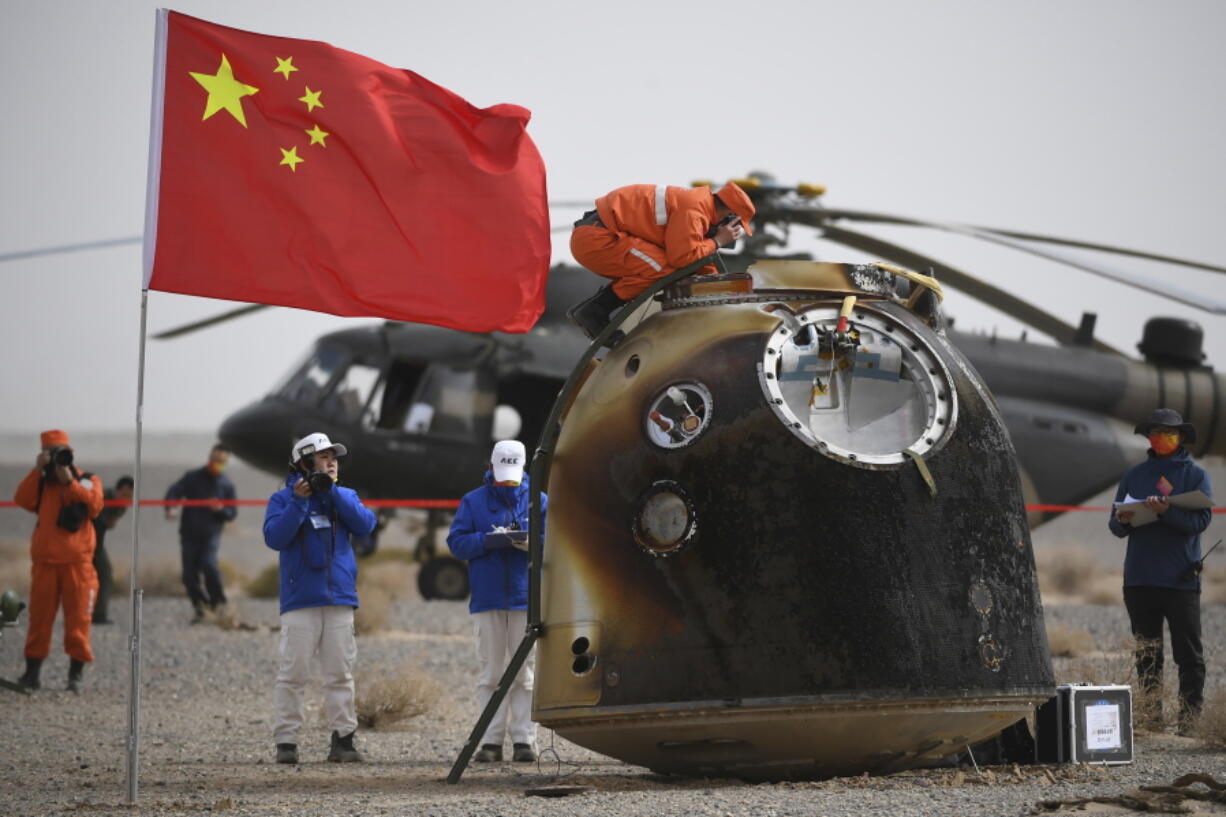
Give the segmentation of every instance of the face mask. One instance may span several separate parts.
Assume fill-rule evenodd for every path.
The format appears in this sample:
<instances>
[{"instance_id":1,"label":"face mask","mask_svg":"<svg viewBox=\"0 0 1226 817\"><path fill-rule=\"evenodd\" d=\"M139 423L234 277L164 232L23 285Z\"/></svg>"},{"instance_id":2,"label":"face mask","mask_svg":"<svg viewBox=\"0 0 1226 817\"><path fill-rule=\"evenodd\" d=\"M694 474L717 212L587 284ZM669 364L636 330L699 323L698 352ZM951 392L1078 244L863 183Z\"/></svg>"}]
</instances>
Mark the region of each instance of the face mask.
<instances>
[{"instance_id":1,"label":"face mask","mask_svg":"<svg viewBox=\"0 0 1226 817\"><path fill-rule=\"evenodd\" d=\"M1166 456L1176 451L1180 446L1179 434L1175 432L1153 432L1147 437L1154 452L1160 456Z\"/></svg>"}]
</instances>

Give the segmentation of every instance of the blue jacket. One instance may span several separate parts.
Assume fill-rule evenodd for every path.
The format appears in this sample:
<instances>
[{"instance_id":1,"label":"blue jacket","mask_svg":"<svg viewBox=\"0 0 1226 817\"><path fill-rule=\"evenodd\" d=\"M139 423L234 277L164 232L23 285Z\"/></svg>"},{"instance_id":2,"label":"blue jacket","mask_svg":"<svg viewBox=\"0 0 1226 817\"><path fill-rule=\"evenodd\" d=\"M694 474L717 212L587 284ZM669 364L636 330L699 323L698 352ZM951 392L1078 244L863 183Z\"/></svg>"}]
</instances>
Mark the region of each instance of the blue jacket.
<instances>
[{"instance_id":1,"label":"blue jacket","mask_svg":"<svg viewBox=\"0 0 1226 817\"><path fill-rule=\"evenodd\" d=\"M265 513L264 534L267 546L279 552L281 613L302 608L336 605L358 606L356 587L357 566L350 540L350 535L365 536L372 532L377 522L376 515L362 504L354 490L336 485L328 495L305 498L293 493L292 488L300 476L291 472L286 487L271 496Z\"/></svg>"},{"instance_id":2,"label":"blue jacket","mask_svg":"<svg viewBox=\"0 0 1226 817\"><path fill-rule=\"evenodd\" d=\"M183 499L196 500L217 498L231 500L236 498L235 487L230 479L223 474L213 475L207 466L186 472L181 478L169 487L165 495L166 500ZM206 507L183 507L181 513L179 530L182 538L197 541L205 541L219 536L225 523L235 518L238 509L234 506L228 506L216 511Z\"/></svg>"},{"instance_id":3,"label":"blue jacket","mask_svg":"<svg viewBox=\"0 0 1226 817\"><path fill-rule=\"evenodd\" d=\"M510 527L513 520L521 530L528 530L530 497L528 476L517 486L494 486L491 473L487 471L481 486L463 497L451 526L447 541L454 556L468 561L471 592L469 610L474 613L490 610L522 610L528 607L528 553L513 547L486 550L485 534L492 531L495 526ZM547 505L547 497L542 493L540 498L543 526Z\"/></svg>"},{"instance_id":4,"label":"blue jacket","mask_svg":"<svg viewBox=\"0 0 1226 817\"><path fill-rule=\"evenodd\" d=\"M1171 507L1154 522L1137 527L1120 522L1113 513L1109 520L1109 528L1118 537L1129 537L1124 570L1124 587L1147 586L1191 590L1200 590L1200 576L1182 582L1179 576L1202 557L1200 535L1209 525L1212 515L1210 509L1190 510ZM1158 457L1150 450L1148 460L1133 467L1124 476L1117 490L1115 500L1120 503L1128 494L1137 500L1161 494L1157 485L1164 476L1171 485L1171 495L1200 490L1212 499L1211 481L1205 471L1194 463L1189 453L1182 447L1169 457Z\"/></svg>"}]
</instances>

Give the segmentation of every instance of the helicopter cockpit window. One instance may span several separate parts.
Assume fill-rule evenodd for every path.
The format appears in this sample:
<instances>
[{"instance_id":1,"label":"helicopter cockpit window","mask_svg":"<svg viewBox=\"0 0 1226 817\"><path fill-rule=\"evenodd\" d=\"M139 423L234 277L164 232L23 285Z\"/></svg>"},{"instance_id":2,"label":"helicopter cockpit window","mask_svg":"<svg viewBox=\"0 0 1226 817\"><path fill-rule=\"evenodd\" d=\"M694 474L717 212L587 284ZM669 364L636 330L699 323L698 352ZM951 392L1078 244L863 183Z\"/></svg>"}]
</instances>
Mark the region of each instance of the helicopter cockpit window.
<instances>
[{"instance_id":1,"label":"helicopter cockpit window","mask_svg":"<svg viewBox=\"0 0 1226 817\"><path fill-rule=\"evenodd\" d=\"M409 407L405 420L405 430L423 433L473 436L484 430L476 428L479 421L484 424L486 434L493 413L495 396L491 384L485 383L480 370L473 368L455 368L444 365L432 365L426 371Z\"/></svg>"},{"instance_id":2,"label":"helicopter cockpit window","mask_svg":"<svg viewBox=\"0 0 1226 817\"><path fill-rule=\"evenodd\" d=\"M382 387L379 368L356 362L347 367L341 375L335 379L335 384L321 404L322 412L340 422L357 423L366 428L374 427L376 418L374 412L381 395Z\"/></svg>"},{"instance_id":3,"label":"helicopter cockpit window","mask_svg":"<svg viewBox=\"0 0 1226 817\"><path fill-rule=\"evenodd\" d=\"M316 349L276 392L290 401L313 405L320 399L336 375L350 360L346 352L331 346L321 346Z\"/></svg>"},{"instance_id":4,"label":"helicopter cockpit window","mask_svg":"<svg viewBox=\"0 0 1226 817\"><path fill-rule=\"evenodd\" d=\"M868 308L857 309L848 332L837 333L838 307L819 307L786 318L768 340L761 371L761 382L771 408L791 431L818 451L837 460L868 467L902 465L909 450L921 456L940 447L956 420L956 392L944 364L924 338L886 313Z\"/></svg>"}]
</instances>

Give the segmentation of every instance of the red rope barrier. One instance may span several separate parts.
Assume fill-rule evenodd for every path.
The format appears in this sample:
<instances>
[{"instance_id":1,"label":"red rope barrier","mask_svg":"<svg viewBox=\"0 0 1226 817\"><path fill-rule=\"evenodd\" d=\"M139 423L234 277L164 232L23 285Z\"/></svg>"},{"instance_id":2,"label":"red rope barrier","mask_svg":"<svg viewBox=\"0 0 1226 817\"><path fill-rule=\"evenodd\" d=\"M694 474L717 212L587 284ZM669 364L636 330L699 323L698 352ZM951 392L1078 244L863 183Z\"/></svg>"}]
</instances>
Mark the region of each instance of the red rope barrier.
<instances>
[{"instance_id":1,"label":"red rope barrier","mask_svg":"<svg viewBox=\"0 0 1226 817\"><path fill-rule=\"evenodd\" d=\"M140 502L141 507L213 507L218 505L240 507L263 507L267 505L268 499L240 499L230 500L212 499L190 500L165 500L145 499ZM373 508L404 508L453 509L459 506L459 500L417 499L374 499L362 501L365 506ZM109 500L103 504L108 507L130 507L133 503L129 500ZM0 509L20 507L13 501L0 501Z\"/></svg>"},{"instance_id":2,"label":"red rope barrier","mask_svg":"<svg viewBox=\"0 0 1226 817\"><path fill-rule=\"evenodd\" d=\"M141 507L210 507L216 505L242 507L264 507L267 503L266 499L204 500L163 500L148 499L140 501ZM459 500L421 499L373 499L362 501L366 506L374 508L400 508L453 509L459 507ZM1044 504L1032 504L1024 507L1028 512L1109 512L1111 507ZM129 507L132 501L117 500L110 500L104 503L109 507ZM11 501L0 501L0 509L20 507ZM1213 514L1226 514L1226 507L1211 508Z\"/></svg>"}]
</instances>

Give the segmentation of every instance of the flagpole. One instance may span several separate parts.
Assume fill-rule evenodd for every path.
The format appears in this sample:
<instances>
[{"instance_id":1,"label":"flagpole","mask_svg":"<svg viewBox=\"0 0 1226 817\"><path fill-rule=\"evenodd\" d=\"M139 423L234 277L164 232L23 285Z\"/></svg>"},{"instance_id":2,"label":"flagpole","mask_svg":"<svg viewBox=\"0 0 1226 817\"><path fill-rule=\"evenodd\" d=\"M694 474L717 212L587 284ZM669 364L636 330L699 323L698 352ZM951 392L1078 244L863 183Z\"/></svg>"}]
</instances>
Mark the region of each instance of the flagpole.
<instances>
[{"instance_id":1,"label":"flagpole","mask_svg":"<svg viewBox=\"0 0 1226 817\"><path fill-rule=\"evenodd\" d=\"M150 138L143 253L135 428L135 460L133 494L133 526L129 583L131 614L129 628L130 667L127 778L127 803L136 804L139 794L141 646L143 591L138 587L143 427L143 412L148 301L148 293L156 247L158 206L158 194L160 186L168 11L160 7L155 14L155 30L150 127Z\"/></svg>"},{"instance_id":2,"label":"flagpole","mask_svg":"<svg viewBox=\"0 0 1226 817\"><path fill-rule=\"evenodd\" d=\"M143 406L148 290L142 289L141 299L136 412L133 524L129 585L131 608L129 635L130 672L128 735L127 792L128 804L135 804L138 798L140 715L141 637L143 592L138 586L140 502L141 493L143 424Z\"/></svg>"}]
</instances>

